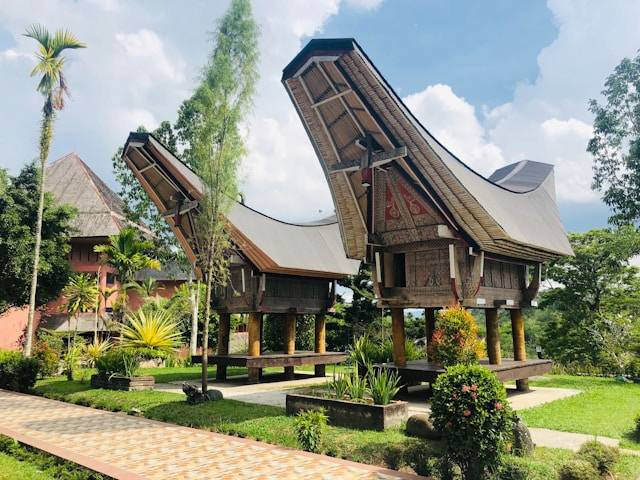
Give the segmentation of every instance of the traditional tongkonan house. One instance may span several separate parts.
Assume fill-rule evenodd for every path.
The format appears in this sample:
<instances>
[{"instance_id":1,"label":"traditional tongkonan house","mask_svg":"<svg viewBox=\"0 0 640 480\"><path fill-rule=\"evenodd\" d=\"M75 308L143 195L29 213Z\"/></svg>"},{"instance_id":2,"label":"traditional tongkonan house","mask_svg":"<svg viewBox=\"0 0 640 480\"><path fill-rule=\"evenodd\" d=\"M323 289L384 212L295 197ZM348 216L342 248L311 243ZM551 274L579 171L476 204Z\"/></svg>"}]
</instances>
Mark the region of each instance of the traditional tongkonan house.
<instances>
[{"instance_id":1,"label":"traditional tongkonan house","mask_svg":"<svg viewBox=\"0 0 640 480\"><path fill-rule=\"evenodd\" d=\"M248 366L249 382L258 382L264 367L284 367L286 378L292 378L294 366L308 364L315 365L315 375L324 376L326 364L334 364L346 360L345 352L325 352L325 313L331 309L335 300L336 280L356 273L360 262L346 258L336 219L305 224L294 224L282 222L262 214L240 203L236 203L228 216L228 226L233 248L231 259L231 281L224 290L216 292L213 306L220 318L217 353L208 357L209 364L217 364L217 379L226 379L226 366ZM194 224L203 190L200 178L156 139L151 134L131 132L124 148L124 157L127 164L171 227L190 261L194 263L199 252L198 240L194 232ZM266 313L284 315L284 352L261 352L262 316ZM232 313L248 313L248 355L229 354L229 339L230 317ZM296 317L304 314L315 314L315 352L295 351Z\"/></svg>"},{"instance_id":2,"label":"traditional tongkonan house","mask_svg":"<svg viewBox=\"0 0 640 480\"><path fill-rule=\"evenodd\" d=\"M488 366L502 381L517 379L519 389L527 389L526 377L550 370L551 361L526 359L522 308L536 305L542 262L572 253L557 209L552 165L524 161L502 168L486 179L463 163L433 137L410 112L354 39L323 39L311 41L283 71L283 82L314 146L333 195L345 250L349 258L363 260L371 264L379 306L391 309L394 352L394 363L388 365L399 370L405 379L430 381L443 370L428 361L405 362L403 308L425 308L427 339L432 337L436 308L457 304L485 310L487 327ZM501 360L497 314L497 308L509 309L513 328L514 360Z\"/></svg>"}]
</instances>

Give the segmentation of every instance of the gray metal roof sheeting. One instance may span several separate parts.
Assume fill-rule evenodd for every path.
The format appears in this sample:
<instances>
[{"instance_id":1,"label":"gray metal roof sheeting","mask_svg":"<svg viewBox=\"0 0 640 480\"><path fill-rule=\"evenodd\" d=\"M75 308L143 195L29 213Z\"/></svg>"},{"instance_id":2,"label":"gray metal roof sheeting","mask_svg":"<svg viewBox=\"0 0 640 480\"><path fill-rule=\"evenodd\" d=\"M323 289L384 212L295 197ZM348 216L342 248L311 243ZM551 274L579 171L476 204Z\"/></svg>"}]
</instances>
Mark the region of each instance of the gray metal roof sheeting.
<instances>
[{"instance_id":1,"label":"gray metal roof sheeting","mask_svg":"<svg viewBox=\"0 0 640 480\"><path fill-rule=\"evenodd\" d=\"M252 261L265 272L314 276L341 277L357 273L359 261L347 259L340 237L339 226L335 218L297 224L289 223L277 220L237 202L228 215L229 224L247 241L237 241L237 246ZM153 182L145 181L143 185L145 189L152 189L155 200L160 210L175 208L178 197L188 201L198 201L202 196L203 187L200 177L150 134L132 132L126 143L123 155L129 159L129 166L139 178L154 175ZM171 224L188 255L196 249L192 231L188 230L186 217L190 216L194 211L183 214L179 225ZM192 218L188 223L193 226Z\"/></svg>"}]
</instances>

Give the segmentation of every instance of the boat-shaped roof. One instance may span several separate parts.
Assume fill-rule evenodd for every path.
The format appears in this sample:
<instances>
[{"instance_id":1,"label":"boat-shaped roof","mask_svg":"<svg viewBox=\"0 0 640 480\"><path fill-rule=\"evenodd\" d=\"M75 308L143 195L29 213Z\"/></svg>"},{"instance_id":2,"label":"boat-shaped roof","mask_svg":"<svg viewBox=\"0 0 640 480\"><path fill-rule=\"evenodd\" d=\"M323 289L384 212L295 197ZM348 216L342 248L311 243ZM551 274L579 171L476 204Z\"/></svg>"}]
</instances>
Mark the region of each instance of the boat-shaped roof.
<instances>
[{"instance_id":1,"label":"boat-shaped roof","mask_svg":"<svg viewBox=\"0 0 640 480\"><path fill-rule=\"evenodd\" d=\"M336 217L305 223L292 223L284 222L263 214L237 201L228 215L231 239L239 251L261 272L325 278L341 278L357 273L359 262L347 258L341 241L338 223ZM197 204L202 198L203 186L199 176L151 134L131 132L125 145L123 156L127 164L157 207L162 212L191 261L195 260L198 253L197 239L194 233L195 218L198 208Z\"/></svg>"},{"instance_id":2,"label":"boat-shaped roof","mask_svg":"<svg viewBox=\"0 0 640 480\"><path fill-rule=\"evenodd\" d=\"M501 255L533 261L542 261L572 253L556 204L552 165L528 161L500 169L488 179L471 169L438 141L414 116L387 82L354 39L320 39L311 41L283 71L283 81L313 144L331 188L341 226L346 251L349 258L365 258L367 235L367 204L360 171L348 168L361 163L365 136L371 137L378 151L391 152L406 148L406 153L384 167L395 169L411 181L425 198L436 204L451 228L478 248Z\"/></svg>"}]
</instances>

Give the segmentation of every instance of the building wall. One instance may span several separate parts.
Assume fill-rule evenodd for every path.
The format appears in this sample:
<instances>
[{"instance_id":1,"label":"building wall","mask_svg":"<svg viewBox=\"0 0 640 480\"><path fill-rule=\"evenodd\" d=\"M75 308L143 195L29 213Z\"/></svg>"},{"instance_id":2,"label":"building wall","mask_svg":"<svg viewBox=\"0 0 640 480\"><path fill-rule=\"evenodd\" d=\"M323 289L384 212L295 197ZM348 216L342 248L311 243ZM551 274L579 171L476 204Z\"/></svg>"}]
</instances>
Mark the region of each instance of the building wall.
<instances>
[{"instance_id":1,"label":"building wall","mask_svg":"<svg viewBox=\"0 0 640 480\"><path fill-rule=\"evenodd\" d=\"M99 275L101 289L119 287L118 281L111 282L113 271L108 267L99 265L99 256L93 250L93 246L105 243L106 238L97 238L91 239L82 238L71 240L71 251L69 257L72 272ZM28 305L20 308L12 308L0 316L0 349L20 349L27 323L28 313ZM34 320L34 331L36 331L41 319L49 315L60 312L64 304L64 299L60 297L45 305L37 311ZM170 298L176 289L183 281L157 281L161 288L156 292L160 297ZM135 310L142 305L143 299L135 292L130 292L129 297L130 307ZM103 315L107 309L118 298L114 294L106 303L102 302L100 310Z\"/></svg>"}]
</instances>

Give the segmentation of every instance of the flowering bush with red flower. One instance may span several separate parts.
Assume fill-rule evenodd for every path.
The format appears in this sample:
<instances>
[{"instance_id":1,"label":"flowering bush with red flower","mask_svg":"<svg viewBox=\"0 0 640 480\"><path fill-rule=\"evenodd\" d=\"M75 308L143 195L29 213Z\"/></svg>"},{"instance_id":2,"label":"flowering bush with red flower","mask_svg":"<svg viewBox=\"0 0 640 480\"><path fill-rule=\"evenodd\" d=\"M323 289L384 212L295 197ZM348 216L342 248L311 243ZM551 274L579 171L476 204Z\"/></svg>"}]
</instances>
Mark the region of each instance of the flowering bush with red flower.
<instances>
[{"instance_id":1,"label":"flowering bush with red flower","mask_svg":"<svg viewBox=\"0 0 640 480\"><path fill-rule=\"evenodd\" d=\"M484 346L478 335L477 326L474 318L471 313L461 306L454 306L439 311L433 335L427 344L434 361L444 366L459 364L475 364L484 354Z\"/></svg>"},{"instance_id":2,"label":"flowering bush with red flower","mask_svg":"<svg viewBox=\"0 0 640 480\"><path fill-rule=\"evenodd\" d=\"M431 407L431 419L435 427L442 432L447 458L450 462L459 465L464 480L481 480L487 478L498 470L501 455L505 453L513 427L513 415L507 402L505 389L493 373L478 365L457 365L447 368L446 373L440 375L434 385Z\"/></svg>"}]
</instances>

